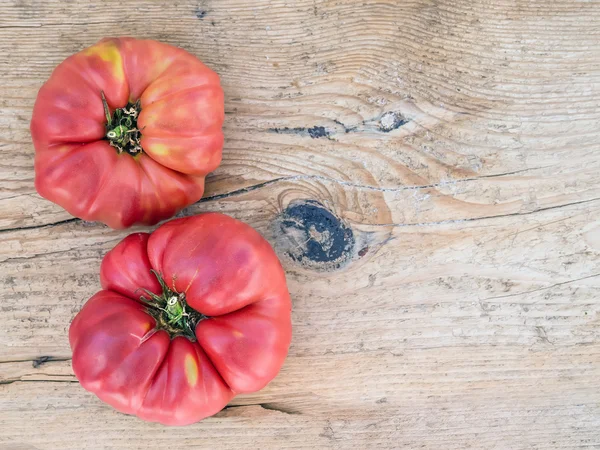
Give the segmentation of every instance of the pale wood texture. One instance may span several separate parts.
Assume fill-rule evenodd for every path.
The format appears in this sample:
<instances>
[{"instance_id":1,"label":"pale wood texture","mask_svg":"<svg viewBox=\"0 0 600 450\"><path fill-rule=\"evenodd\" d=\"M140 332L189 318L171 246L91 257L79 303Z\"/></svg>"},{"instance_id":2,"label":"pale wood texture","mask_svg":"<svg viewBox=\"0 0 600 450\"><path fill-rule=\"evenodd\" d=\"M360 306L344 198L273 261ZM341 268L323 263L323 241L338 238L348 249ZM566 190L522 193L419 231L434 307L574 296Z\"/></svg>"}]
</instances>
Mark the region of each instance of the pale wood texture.
<instances>
[{"instance_id":1,"label":"pale wood texture","mask_svg":"<svg viewBox=\"0 0 600 450\"><path fill-rule=\"evenodd\" d=\"M600 448L600 144L600 3L596 1L447 0L329 1L314 0L114 1L3 0L0 4L0 275L0 449L300 448L553 449ZM103 37L123 34L156 39L184 47L220 73L226 94L226 142L222 166L208 180L206 199L183 212L224 211L253 225L275 245L286 268L293 300L294 337L288 360L279 376L262 392L237 398L225 411L192 427L169 429L117 413L80 387L70 371L67 325L86 299L99 289L98 271L101 257L127 233L79 221L37 195L33 186L33 149L27 128L37 90L62 59Z\"/></svg>"}]
</instances>

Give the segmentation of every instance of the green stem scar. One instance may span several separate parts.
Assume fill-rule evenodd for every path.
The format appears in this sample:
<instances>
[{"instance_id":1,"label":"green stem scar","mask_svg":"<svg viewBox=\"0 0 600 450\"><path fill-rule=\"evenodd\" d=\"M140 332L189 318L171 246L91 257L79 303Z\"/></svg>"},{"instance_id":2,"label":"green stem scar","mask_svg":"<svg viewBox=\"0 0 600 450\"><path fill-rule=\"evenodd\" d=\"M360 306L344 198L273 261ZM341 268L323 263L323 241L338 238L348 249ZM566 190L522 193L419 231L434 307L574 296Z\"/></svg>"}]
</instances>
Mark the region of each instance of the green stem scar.
<instances>
[{"instance_id":1,"label":"green stem scar","mask_svg":"<svg viewBox=\"0 0 600 450\"><path fill-rule=\"evenodd\" d=\"M160 274L153 270L150 270L156 277L162 289L162 294L158 295L146 289L140 288L145 294L139 298L147 307L147 312L155 319L157 329L162 329L168 332L171 338L178 336L184 336L193 341L196 341L195 332L195 328L199 322L208 318L187 305L185 293L179 293L174 289L169 288Z\"/></svg>"},{"instance_id":2,"label":"green stem scar","mask_svg":"<svg viewBox=\"0 0 600 450\"><path fill-rule=\"evenodd\" d=\"M123 108L117 108L111 117L110 110L104 92L100 91L106 120L106 132L105 137L111 146L115 147L119 154L125 152L133 156L142 153L142 148L140 144L141 132L137 127L137 120L141 111L141 103L139 99L134 103L129 103Z\"/></svg>"}]
</instances>

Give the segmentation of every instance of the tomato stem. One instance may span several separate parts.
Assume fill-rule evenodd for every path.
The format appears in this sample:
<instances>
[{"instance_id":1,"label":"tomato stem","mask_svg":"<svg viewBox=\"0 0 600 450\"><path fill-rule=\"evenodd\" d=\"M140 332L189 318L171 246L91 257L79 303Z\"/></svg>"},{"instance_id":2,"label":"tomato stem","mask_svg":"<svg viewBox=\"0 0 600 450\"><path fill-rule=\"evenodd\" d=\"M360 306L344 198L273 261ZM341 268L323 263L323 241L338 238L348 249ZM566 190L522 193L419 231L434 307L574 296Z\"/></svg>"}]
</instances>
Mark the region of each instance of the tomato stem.
<instances>
[{"instance_id":1,"label":"tomato stem","mask_svg":"<svg viewBox=\"0 0 600 450\"><path fill-rule=\"evenodd\" d=\"M109 142L109 144L115 148L119 154L125 152L133 156L141 154L143 150L140 143L141 137L141 131L137 127L137 120L141 111L141 103L139 99L134 103L129 102L125 107L116 109L111 117L110 110L104 92L101 90L101 97L106 120L106 132L105 137Z\"/></svg>"},{"instance_id":2,"label":"tomato stem","mask_svg":"<svg viewBox=\"0 0 600 450\"><path fill-rule=\"evenodd\" d=\"M187 305L185 293L178 293L175 288L173 282L173 288L169 288L162 277L157 271L150 270L156 277L162 289L162 294L158 295L146 289L140 288L144 292L146 296L142 295L139 300L146 304L148 313L152 315L156 321L157 328L167 331L172 338L179 336L184 336L193 341L196 341L195 332L195 328L199 322L208 318L208 317L194 310Z\"/></svg>"}]
</instances>

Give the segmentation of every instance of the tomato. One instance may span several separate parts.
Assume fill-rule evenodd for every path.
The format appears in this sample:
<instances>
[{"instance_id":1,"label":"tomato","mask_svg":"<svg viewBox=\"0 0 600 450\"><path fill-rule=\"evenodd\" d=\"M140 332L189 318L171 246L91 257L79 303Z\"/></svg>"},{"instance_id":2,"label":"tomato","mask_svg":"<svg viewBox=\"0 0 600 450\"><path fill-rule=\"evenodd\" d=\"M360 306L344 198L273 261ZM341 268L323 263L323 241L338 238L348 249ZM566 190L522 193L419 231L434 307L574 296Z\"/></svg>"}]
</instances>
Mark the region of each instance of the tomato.
<instances>
[{"instance_id":1,"label":"tomato","mask_svg":"<svg viewBox=\"0 0 600 450\"><path fill-rule=\"evenodd\" d=\"M112 38L103 40L63 61L39 91L32 115L31 132L35 149L35 185L39 194L63 207L71 214L88 221L100 221L114 228L125 228L137 223L154 224L173 215L179 210L199 200L204 192L205 176L220 164L223 143L224 99L218 75L192 55L182 49L154 41L129 38Z\"/></svg>"},{"instance_id":2,"label":"tomato","mask_svg":"<svg viewBox=\"0 0 600 450\"><path fill-rule=\"evenodd\" d=\"M137 233L127 237L104 257L101 267L101 282L103 289L88 301L74 319L69 330L73 369L82 386L121 412L170 425L190 424L218 412L237 394L259 391L278 373L287 354L291 338L291 304L283 269L270 245L250 226L222 214L208 213L197 216L173 220L164 224L151 234Z\"/></svg>"}]
</instances>

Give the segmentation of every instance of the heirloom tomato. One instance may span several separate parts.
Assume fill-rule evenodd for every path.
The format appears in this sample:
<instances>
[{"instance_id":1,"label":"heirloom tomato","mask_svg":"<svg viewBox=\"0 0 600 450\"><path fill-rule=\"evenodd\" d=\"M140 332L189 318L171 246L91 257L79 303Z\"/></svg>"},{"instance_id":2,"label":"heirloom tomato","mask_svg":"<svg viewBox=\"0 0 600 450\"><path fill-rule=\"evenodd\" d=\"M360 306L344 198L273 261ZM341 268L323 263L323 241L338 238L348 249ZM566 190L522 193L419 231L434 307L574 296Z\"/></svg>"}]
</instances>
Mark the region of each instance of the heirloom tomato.
<instances>
[{"instance_id":1,"label":"heirloom tomato","mask_svg":"<svg viewBox=\"0 0 600 450\"><path fill-rule=\"evenodd\" d=\"M223 141L224 99L218 75L194 56L182 49L154 41L129 38L108 38L68 58L59 65L39 91L32 115L31 132L35 149L35 186L40 195L60 205L73 215L88 221L100 221L114 228L125 228L137 223L152 224L172 216L179 210L199 200L204 192L205 176L220 164Z\"/></svg>"},{"instance_id":2,"label":"heirloom tomato","mask_svg":"<svg viewBox=\"0 0 600 450\"><path fill-rule=\"evenodd\" d=\"M209 213L167 222L151 234L137 233L127 237L105 256L101 266L101 282L103 289L88 301L74 319L69 330L73 369L82 386L121 412L170 425L190 424L218 412L237 394L253 392L263 388L279 371L287 354L291 338L291 305L284 272L276 255L267 241L248 225L222 214Z\"/></svg>"}]
</instances>

